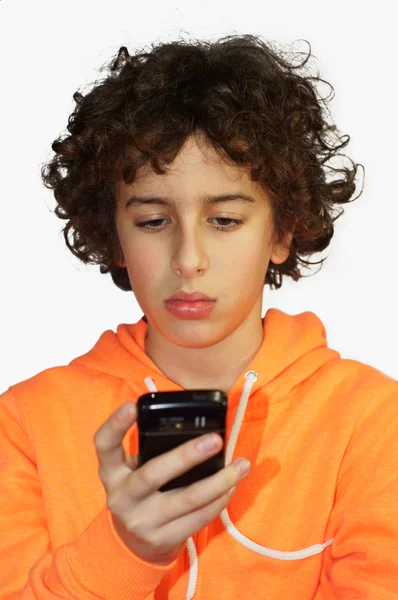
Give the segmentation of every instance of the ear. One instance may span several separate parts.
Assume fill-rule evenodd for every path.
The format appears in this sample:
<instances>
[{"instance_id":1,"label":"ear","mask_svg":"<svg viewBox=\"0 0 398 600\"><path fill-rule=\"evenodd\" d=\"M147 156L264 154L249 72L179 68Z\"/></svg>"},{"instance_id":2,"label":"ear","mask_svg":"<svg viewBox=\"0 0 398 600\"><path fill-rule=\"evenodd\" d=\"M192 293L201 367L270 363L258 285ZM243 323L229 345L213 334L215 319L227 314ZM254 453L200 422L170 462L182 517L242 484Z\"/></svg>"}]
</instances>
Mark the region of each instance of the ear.
<instances>
[{"instance_id":1,"label":"ear","mask_svg":"<svg viewBox=\"0 0 398 600\"><path fill-rule=\"evenodd\" d=\"M117 246L114 252L114 259L115 263L118 267L123 268L127 266L126 263L125 259L120 243L118 242Z\"/></svg>"},{"instance_id":2,"label":"ear","mask_svg":"<svg viewBox=\"0 0 398 600\"><path fill-rule=\"evenodd\" d=\"M270 259L274 264L281 264L286 261L289 255L290 251L291 242L293 238L293 233L288 233L282 241L274 241L274 242L271 254Z\"/></svg>"}]
</instances>

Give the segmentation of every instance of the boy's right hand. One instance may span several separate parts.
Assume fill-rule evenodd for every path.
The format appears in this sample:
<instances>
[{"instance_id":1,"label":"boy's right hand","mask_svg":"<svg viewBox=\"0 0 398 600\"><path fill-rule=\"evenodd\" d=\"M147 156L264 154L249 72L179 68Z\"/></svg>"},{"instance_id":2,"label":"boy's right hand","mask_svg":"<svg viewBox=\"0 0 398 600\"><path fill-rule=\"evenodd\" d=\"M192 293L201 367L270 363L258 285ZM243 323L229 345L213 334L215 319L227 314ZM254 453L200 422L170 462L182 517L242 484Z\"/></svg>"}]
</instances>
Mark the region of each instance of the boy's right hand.
<instances>
[{"instance_id":1,"label":"boy's right hand","mask_svg":"<svg viewBox=\"0 0 398 600\"><path fill-rule=\"evenodd\" d=\"M162 485L219 452L222 446L222 437L215 434L205 435L185 443L170 451L150 460L137 469L135 459L125 453L122 445L122 441L127 431L136 419L136 405L130 402L123 404L98 430L94 438L99 464L99 475L107 493L107 505L112 515L114 526L118 534L129 549L144 561L159 565L167 565L177 558L184 547L188 538L212 521L227 505L234 491L236 485L247 473L239 474L238 465L241 461L248 463L245 459L238 459L215 474L184 488L178 488L164 492L158 491ZM208 450L198 448L198 443L210 438L215 439L216 445ZM123 418L118 415L120 409L129 409L129 413Z\"/></svg>"}]
</instances>

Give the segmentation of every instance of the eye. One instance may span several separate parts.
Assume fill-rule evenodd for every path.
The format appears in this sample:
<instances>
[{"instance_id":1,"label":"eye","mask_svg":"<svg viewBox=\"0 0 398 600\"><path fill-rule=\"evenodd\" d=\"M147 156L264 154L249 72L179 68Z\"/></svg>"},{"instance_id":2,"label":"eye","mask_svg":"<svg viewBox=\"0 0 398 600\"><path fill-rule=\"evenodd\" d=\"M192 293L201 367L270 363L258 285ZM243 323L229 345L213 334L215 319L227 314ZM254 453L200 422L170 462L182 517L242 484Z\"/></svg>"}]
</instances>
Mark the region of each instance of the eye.
<instances>
[{"instance_id":1,"label":"eye","mask_svg":"<svg viewBox=\"0 0 398 600\"><path fill-rule=\"evenodd\" d=\"M219 222L221 222L219 226L216 228L222 231L228 231L234 229L236 229L242 225L243 225L244 221L240 219L233 219L225 217L216 217L212 219Z\"/></svg>"},{"instance_id":2,"label":"eye","mask_svg":"<svg viewBox=\"0 0 398 600\"><path fill-rule=\"evenodd\" d=\"M243 225L244 221L240 219L235 219L224 217L214 217L209 219L209 221L215 221L219 223L216 225L216 229L224 232L236 229ZM159 218L157 219L153 219L143 222L135 224L136 226L143 230L147 232L155 232L164 229L166 221L170 222L170 219L164 218Z\"/></svg>"},{"instance_id":3,"label":"eye","mask_svg":"<svg viewBox=\"0 0 398 600\"><path fill-rule=\"evenodd\" d=\"M148 232L154 232L163 229L163 227L161 226L163 222L169 220L165 218L157 218L159 219L154 219L139 223L136 224L136 226Z\"/></svg>"}]
</instances>

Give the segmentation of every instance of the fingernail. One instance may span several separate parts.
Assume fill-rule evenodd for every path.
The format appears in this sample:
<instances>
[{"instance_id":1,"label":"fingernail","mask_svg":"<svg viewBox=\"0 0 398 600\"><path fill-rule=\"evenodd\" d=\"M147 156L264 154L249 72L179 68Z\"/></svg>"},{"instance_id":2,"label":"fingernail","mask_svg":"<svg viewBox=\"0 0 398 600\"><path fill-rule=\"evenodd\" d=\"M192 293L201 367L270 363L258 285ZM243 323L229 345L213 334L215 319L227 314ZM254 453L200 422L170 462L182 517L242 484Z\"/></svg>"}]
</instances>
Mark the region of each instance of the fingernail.
<instances>
[{"instance_id":1,"label":"fingernail","mask_svg":"<svg viewBox=\"0 0 398 600\"><path fill-rule=\"evenodd\" d=\"M118 419L124 420L132 416L133 412L133 405L130 403L122 405L122 406L118 409L116 414L120 418Z\"/></svg>"},{"instance_id":2,"label":"fingernail","mask_svg":"<svg viewBox=\"0 0 398 600\"><path fill-rule=\"evenodd\" d=\"M207 452L214 449L218 444L218 437L213 434L208 434L201 438L199 442L198 440L197 447L200 452Z\"/></svg>"},{"instance_id":3,"label":"fingernail","mask_svg":"<svg viewBox=\"0 0 398 600\"><path fill-rule=\"evenodd\" d=\"M249 462L246 458L239 458L235 463L235 465L237 469L239 474L242 476L246 475L249 471L251 466L250 460Z\"/></svg>"}]
</instances>

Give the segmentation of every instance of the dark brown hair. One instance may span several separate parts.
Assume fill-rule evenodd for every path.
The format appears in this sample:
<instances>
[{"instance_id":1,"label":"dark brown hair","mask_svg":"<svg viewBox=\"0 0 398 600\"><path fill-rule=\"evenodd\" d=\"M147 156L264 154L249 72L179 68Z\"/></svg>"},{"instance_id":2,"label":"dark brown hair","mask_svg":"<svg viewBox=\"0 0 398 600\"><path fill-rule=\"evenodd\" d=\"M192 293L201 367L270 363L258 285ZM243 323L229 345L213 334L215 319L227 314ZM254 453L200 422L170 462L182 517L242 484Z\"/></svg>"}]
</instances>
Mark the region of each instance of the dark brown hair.
<instances>
[{"instance_id":1,"label":"dark brown hair","mask_svg":"<svg viewBox=\"0 0 398 600\"><path fill-rule=\"evenodd\" d=\"M156 173L165 173L165 166L172 162L189 136L203 135L227 163L248 168L251 178L261 184L271 196L276 233L282 241L287 232L293 232L290 255L282 265L269 264L265 281L272 289L281 287L283 274L296 281L305 275L299 269L312 264L323 264L324 259L312 262L303 258L326 249L334 233L334 221L344 212L342 208L335 213L335 206L352 201L358 165L349 159L349 166L331 164L350 140L349 135L340 135L330 116L327 103L333 96L334 88L318 76L309 74L307 64L311 56L311 47L303 60L302 53L281 50L253 35L230 35L215 42L178 40L172 43L160 43L130 55L126 47L121 47L108 66L108 75L97 82L85 96L77 91L73 96L76 106L68 121L67 134L53 142L54 158L42 167L42 178L46 187L53 189L56 202L55 215L68 221L62 230L67 246L82 262L99 264L101 273L110 273L115 284L123 290L131 290L127 269L116 266L122 257L115 226L115 183L123 178L127 183L133 183L138 168L149 163ZM319 84L327 84L333 94L323 99L319 92Z\"/></svg>"}]
</instances>

